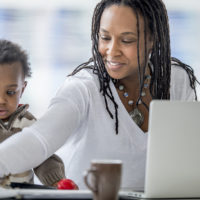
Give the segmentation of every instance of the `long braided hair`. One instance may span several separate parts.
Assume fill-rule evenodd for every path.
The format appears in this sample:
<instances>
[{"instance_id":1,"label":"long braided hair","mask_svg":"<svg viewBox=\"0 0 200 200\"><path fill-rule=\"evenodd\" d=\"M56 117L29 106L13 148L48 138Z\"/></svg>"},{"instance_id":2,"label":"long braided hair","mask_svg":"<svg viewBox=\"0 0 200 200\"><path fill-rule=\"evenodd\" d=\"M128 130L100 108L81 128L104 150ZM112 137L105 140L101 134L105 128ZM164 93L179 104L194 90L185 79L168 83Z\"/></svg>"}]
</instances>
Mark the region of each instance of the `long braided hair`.
<instances>
[{"instance_id":1,"label":"long braided hair","mask_svg":"<svg viewBox=\"0 0 200 200\"><path fill-rule=\"evenodd\" d=\"M96 6L93 14L92 23L91 37L92 43L92 58L87 62L80 65L73 71L71 75L75 74L79 71L84 68L91 68L98 77L100 85L100 91L104 98L107 111L112 119L115 118L115 130L118 135L118 106L115 100L110 87L110 81L116 81L111 78L106 71L104 63L102 57L99 52L98 49L99 34L100 22L103 11L107 8L113 5L121 5L130 7L136 15L137 21L138 49L137 47L138 59L138 73L140 84L140 94L137 101L136 106L140 100L148 110L148 106L142 101L141 95L144 84L145 69L146 65L143 70L140 64L139 43L140 32L139 25L139 15L143 16L144 20L144 24L145 58L145 64L148 60L147 49L147 29L153 37L153 46L151 54L149 60L151 64L150 73L151 73L150 92L152 99L170 99L170 92L171 64L172 60L176 65L181 67L185 69L189 76L191 86L194 90L196 95L195 85L196 79L193 72L192 68L175 58L171 58L170 41L169 31L168 16L166 8L162 0L101 0ZM108 99L110 99L113 103L115 110L114 117L108 106Z\"/></svg>"}]
</instances>

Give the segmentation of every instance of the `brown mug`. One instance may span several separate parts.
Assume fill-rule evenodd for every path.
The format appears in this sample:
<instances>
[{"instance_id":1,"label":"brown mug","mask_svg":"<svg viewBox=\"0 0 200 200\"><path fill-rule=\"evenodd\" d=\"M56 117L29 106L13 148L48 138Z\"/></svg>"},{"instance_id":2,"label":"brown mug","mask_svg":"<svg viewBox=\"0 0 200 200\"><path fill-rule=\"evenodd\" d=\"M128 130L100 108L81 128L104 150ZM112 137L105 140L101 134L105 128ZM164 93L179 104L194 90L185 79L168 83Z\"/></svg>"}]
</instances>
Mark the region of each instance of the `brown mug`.
<instances>
[{"instance_id":1,"label":"brown mug","mask_svg":"<svg viewBox=\"0 0 200 200\"><path fill-rule=\"evenodd\" d=\"M92 191L94 200L117 200L118 198L118 192L120 187L122 170L122 162L119 160L92 160L90 169L85 172L84 179L85 183L90 190Z\"/></svg>"}]
</instances>

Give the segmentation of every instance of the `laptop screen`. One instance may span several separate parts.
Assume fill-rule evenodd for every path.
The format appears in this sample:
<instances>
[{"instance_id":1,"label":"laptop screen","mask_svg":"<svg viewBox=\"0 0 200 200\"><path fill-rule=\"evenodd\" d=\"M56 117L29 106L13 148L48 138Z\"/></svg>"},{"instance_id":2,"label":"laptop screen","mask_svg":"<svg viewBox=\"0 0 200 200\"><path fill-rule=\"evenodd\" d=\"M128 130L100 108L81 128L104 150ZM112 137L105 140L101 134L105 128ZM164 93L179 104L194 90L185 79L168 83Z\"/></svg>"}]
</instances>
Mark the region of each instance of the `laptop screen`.
<instances>
[{"instance_id":1,"label":"laptop screen","mask_svg":"<svg viewBox=\"0 0 200 200\"><path fill-rule=\"evenodd\" d=\"M150 197L200 197L200 192L199 188L200 184L200 158L199 154L200 150L200 102L167 101L155 100L150 103L149 124L147 156L146 168L145 189L146 195Z\"/></svg>"}]
</instances>

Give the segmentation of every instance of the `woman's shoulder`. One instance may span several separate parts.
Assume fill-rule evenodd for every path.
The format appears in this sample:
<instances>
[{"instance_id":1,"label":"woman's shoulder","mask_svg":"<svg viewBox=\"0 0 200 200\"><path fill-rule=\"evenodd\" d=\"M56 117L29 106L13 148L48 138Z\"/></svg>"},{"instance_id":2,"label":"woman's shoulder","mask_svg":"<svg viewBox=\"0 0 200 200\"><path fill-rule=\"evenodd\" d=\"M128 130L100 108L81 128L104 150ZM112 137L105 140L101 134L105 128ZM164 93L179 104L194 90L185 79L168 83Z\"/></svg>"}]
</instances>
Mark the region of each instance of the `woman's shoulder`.
<instances>
[{"instance_id":1,"label":"woman's shoulder","mask_svg":"<svg viewBox=\"0 0 200 200\"><path fill-rule=\"evenodd\" d=\"M93 86L98 87L99 84L98 77L97 75L93 73L93 69L87 68L83 69L82 69L76 73L72 75L70 75L66 78L65 83L68 84L70 83L68 82L73 82L76 86L80 85L84 85L88 87L89 87Z\"/></svg>"},{"instance_id":2,"label":"woman's shoulder","mask_svg":"<svg viewBox=\"0 0 200 200\"><path fill-rule=\"evenodd\" d=\"M187 71L180 65L178 65L180 64L173 61L171 63L171 74L176 77L183 77L181 76L187 77L188 75L187 76Z\"/></svg>"},{"instance_id":3,"label":"woman's shoulder","mask_svg":"<svg viewBox=\"0 0 200 200\"><path fill-rule=\"evenodd\" d=\"M183 63L172 61L171 70L171 85L170 89L171 99L178 100L194 100L195 96L195 94L194 90L191 86L191 80L192 82L191 76L194 76L192 68L187 65L182 65Z\"/></svg>"},{"instance_id":4,"label":"woman's shoulder","mask_svg":"<svg viewBox=\"0 0 200 200\"><path fill-rule=\"evenodd\" d=\"M67 76L64 82L58 90L57 92L57 96L63 96L67 97L75 95L75 96L79 95L90 96L91 93L98 92L99 90L99 86L98 77L94 74L92 69L82 69L76 73L72 75Z\"/></svg>"},{"instance_id":5,"label":"woman's shoulder","mask_svg":"<svg viewBox=\"0 0 200 200\"><path fill-rule=\"evenodd\" d=\"M81 70L76 72L75 74L69 76L67 77L72 77L77 78L83 80L93 80L95 76L94 72L93 74L93 69L91 68L85 68L81 69Z\"/></svg>"},{"instance_id":6,"label":"woman's shoulder","mask_svg":"<svg viewBox=\"0 0 200 200\"><path fill-rule=\"evenodd\" d=\"M184 85L185 84L186 86L193 85L194 87L196 80L196 76L195 76L193 68L177 59L173 59L171 63L171 81L176 82L176 83L179 82Z\"/></svg>"},{"instance_id":7,"label":"woman's shoulder","mask_svg":"<svg viewBox=\"0 0 200 200\"><path fill-rule=\"evenodd\" d=\"M178 59L173 57L172 56L171 64L172 68L170 69L172 69L172 73L176 74L176 76L181 75L185 75L186 77L190 76L195 78L196 79L193 68L190 66L184 63Z\"/></svg>"}]
</instances>

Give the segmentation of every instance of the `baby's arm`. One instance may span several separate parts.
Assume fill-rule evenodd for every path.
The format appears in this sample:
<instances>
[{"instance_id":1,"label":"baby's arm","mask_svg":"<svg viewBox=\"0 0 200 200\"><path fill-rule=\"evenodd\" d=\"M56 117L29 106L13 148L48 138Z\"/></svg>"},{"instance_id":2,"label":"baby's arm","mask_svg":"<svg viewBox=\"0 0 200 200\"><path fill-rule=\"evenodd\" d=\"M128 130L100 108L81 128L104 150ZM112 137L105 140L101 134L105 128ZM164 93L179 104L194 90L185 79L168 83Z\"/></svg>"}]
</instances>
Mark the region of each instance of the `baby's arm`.
<instances>
[{"instance_id":1,"label":"baby's arm","mask_svg":"<svg viewBox=\"0 0 200 200\"><path fill-rule=\"evenodd\" d=\"M50 186L56 186L56 183L62 179L65 179L65 171L64 164L60 157L58 157L58 156L54 154L46 160L41 164L38 167L34 168L34 171L37 177L38 177L42 184Z\"/></svg>"}]
</instances>

